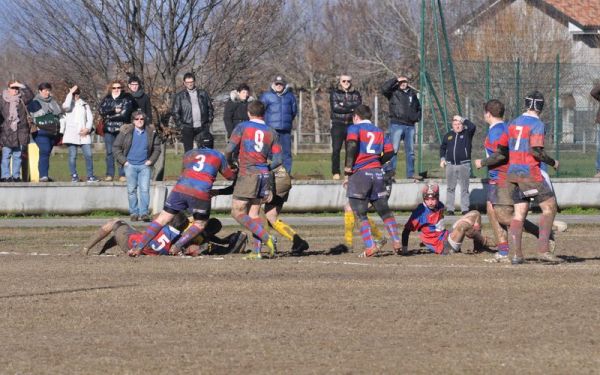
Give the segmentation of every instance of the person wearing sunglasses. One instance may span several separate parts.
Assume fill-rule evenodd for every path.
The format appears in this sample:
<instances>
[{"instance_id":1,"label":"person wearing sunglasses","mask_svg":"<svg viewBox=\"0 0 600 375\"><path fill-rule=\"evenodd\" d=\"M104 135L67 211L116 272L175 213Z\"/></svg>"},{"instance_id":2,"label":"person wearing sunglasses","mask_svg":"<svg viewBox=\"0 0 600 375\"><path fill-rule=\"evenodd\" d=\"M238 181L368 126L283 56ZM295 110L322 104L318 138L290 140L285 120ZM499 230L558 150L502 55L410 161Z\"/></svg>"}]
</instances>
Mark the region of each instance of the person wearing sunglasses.
<instances>
[{"instance_id":1,"label":"person wearing sunglasses","mask_svg":"<svg viewBox=\"0 0 600 375\"><path fill-rule=\"evenodd\" d=\"M150 190L150 183L152 172L152 167L158 159L161 151L160 146L160 138L157 133L155 127L151 124L146 124L147 117L141 109L134 111L131 118L132 124L126 124L121 127L120 131L115 140L113 147L115 157L118 163L123 166L127 179L127 185L129 209L130 217L132 221L136 221L140 220L150 222L151 218L149 214Z\"/></svg>"},{"instance_id":2,"label":"person wearing sunglasses","mask_svg":"<svg viewBox=\"0 0 600 375\"><path fill-rule=\"evenodd\" d=\"M104 124L104 138L106 153L106 174L105 181L113 181L115 173L115 165L114 167L115 158L113 152L114 143L123 125L130 122L133 111L137 109L137 104L132 96L124 91L124 86L120 80L113 80L108 86L108 92L101 102L99 108L99 112L102 117ZM123 182L126 181L124 169L119 166L119 181Z\"/></svg>"},{"instance_id":3,"label":"person wearing sunglasses","mask_svg":"<svg viewBox=\"0 0 600 375\"><path fill-rule=\"evenodd\" d=\"M27 119L28 114L26 106L30 103L33 98L32 90L25 85L15 80L8 81L8 88L2 91L2 99L0 102L0 112L2 120L0 127L0 143L2 147L1 176L0 182L21 182L21 167L22 153L29 142L30 134L29 125ZM11 162L12 158L12 172L10 168Z\"/></svg>"}]
</instances>

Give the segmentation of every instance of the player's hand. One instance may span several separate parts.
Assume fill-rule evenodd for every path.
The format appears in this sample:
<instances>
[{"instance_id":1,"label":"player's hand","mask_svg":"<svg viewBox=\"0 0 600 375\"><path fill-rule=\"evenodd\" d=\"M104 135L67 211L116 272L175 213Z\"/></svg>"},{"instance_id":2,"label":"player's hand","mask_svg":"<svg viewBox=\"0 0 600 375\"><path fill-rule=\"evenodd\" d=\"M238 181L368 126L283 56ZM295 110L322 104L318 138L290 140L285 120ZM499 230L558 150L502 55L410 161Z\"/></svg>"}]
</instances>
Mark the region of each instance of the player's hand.
<instances>
[{"instance_id":1,"label":"player's hand","mask_svg":"<svg viewBox=\"0 0 600 375\"><path fill-rule=\"evenodd\" d=\"M141 255L141 250L133 249L132 249L128 251L128 255L131 257L136 257L140 255Z\"/></svg>"},{"instance_id":2,"label":"player's hand","mask_svg":"<svg viewBox=\"0 0 600 375\"><path fill-rule=\"evenodd\" d=\"M483 168L482 167L482 160L480 159L476 159L475 161L475 165L477 169Z\"/></svg>"},{"instance_id":3,"label":"player's hand","mask_svg":"<svg viewBox=\"0 0 600 375\"><path fill-rule=\"evenodd\" d=\"M342 187L345 189L347 189L349 180L348 177L349 176L345 176L343 181L342 183Z\"/></svg>"},{"instance_id":4,"label":"player's hand","mask_svg":"<svg viewBox=\"0 0 600 375\"><path fill-rule=\"evenodd\" d=\"M262 203L268 203L272 201L273 197L273 192L271 191L270 190L264 198L263 197Z\"/></svg>"},{"instance_id":5,"label":"player's hand","mask_svg":"<svg viewBox=\"0 0 600 375\"><path fill-rule=\"evenodd\" d=\"M555 163L553 167L556 171L557 170L559 169L559 160L555 160Z\"/></svg>"},{"instance_id":6,"label":"player's hand","mask_svg":"<svg viewBox=\"0 0 600 375\"><path fill-rule=\"evenodd\" d=\"M441 168L445 168L445 167L447 163L445 160L441 160L440 162L440 166Z\"/></svg>"}]
</instances>

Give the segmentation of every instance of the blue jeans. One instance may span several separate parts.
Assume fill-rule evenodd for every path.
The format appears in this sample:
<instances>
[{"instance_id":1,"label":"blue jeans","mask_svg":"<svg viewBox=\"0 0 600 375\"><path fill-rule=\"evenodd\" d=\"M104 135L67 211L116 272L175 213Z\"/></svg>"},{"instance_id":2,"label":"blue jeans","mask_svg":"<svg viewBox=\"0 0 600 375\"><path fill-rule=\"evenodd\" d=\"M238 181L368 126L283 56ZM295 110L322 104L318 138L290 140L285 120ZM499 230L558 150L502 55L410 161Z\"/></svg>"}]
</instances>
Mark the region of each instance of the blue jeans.
<instances>
[{"instance_id":1,"label":"blue jeans","mask_svg":"<svg viewBox=\"0 0 600 375\"><path fill-rule=\"evenodd\" d=\"M106 132L104 136L105 147L106 151L106 176L114 176L115 172L115 166L114 168L115 161L113 153L113 145L118 133L110 133ZM124 176L125 174L123 167L120 164L118 167L119 172L119 176Z\"/></svg>"},{"instance_id":2,"label":"blue jeans","mask_svg":"<svg viewBox=\"0 0 600 375\"><path fill-rule=\"evenodd\" d=\"M69 160L69 167L71 175L77 175L76 160L78 148L81 147L85 160L86 166L86 174L88 178L93 176L93 164L92 153L90 144L77 145L73 144L68 144Z\"/></svg>"},{"instance_id":3,"label":"blue jeans","mask_svg":"<svg viewBox=\"0 0 600 375\"><path fill-rule=\"evenodd\" d=\"M279 141L279 145L280 143L282 149L283 165L287 172L291 175L292 165L291 140L291 132L281 132L277 130Z\"/></svg>"},{"instance_id":4,"label":"blue jeans","mask_svg":"<svg viewBox=\"0 0 600 375\"><path fill-rule=\"evenodd\" d=\"M599 172L600 172L600 124L596 124L597 130L597 150L596 167L596 171Z\"/></svg>"},{"instance_id":5,"label":"blue jeans","mask_svg":"<svg viewBox=\"0 0 600 375\"><path fill-rule=\"evenodd\" d=\"M415 127L411 125L397 124L391 123L388 131L394 150L394 155L391 161L391 166L395 175L397 164L397 155L402 139L404 142L404 149L406 157L406 178L414 176L414 141Z\"/></svg>"},{"instance_id":6,"label":"blue jeans","mask_svg":"<svg viewBox=\"0 0 600 375\"><path fill-rule=\"evenodd\" d=\"M149 212L150 193L149 192L150 188L151 170L152 170L150 166L142 165L134 165L128 164L124 168L127 179L127 185L129 209L130 215L136 215L140 216L148 214ZM139 193L139 200L138 197L138 191Z\"/></svg>"},{"instance_id":7,"label":"blue jeans","mask_svg":"<svg viewBox=\"0 0 600 375\"><path fill-rule=\"evenodd\" d=\"M11 177L16 178L20 178L21 160L21 147L2 147L1 173L1 178L7 178ZM10 168L10 161L12 155L12 174Z\"/></svg>"},{"instance_id":8,"label":"blue jeans","mask_svg":"<svg viewBox=\"0 0 600 375\"><path fill-rule=\"evenodd\" d=\"M39 149L39 156L38 169L40 178L49 177L49 163L51 152L53 148L55 139L55 135L39 130L34 138L34 140L37 145Z\"/></svg>"}]
</instances>

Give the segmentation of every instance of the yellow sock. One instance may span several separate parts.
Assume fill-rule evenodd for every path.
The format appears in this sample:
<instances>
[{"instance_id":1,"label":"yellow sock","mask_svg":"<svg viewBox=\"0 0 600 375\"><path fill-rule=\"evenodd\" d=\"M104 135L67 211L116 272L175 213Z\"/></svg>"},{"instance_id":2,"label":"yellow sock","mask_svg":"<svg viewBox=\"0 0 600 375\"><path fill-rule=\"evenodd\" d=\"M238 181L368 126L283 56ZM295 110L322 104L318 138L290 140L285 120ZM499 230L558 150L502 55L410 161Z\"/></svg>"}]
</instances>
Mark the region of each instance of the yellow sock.
<instances>
[{"instance_id":1,"label":"yellow sock","mask_svg":"<svg viewBox=\"0 0 600 375\"><path fill-rule=\"evenodd\" d=\"M373 221L369 218L368 217L368 221L371 228L371 233L374 239L375 240L379 241L382 237L382 233L381 232L377 227Z\"/></svg>"},{"instance_id":2,"label":"yellow sock","mask_svg":"<svg viewBox=\"0 0 600 375\"><path fill-rule=\"evenodd\" d=\"M289 225L282 221L282 220L278 219L272 226L276 231L289 240L293 240L293 237L296 233Z\"/></svg>"},{"instance_id":3,"label":"yellow sock","mask_svg":"<svg viewBox=\"0 0 600 375\"><path fill-rule=\"evenodd\" d=\"M348 247L352 247L353 243L353 233L354 229L355 221L354 213L350 211L345 211L344 214L344 234L345 242Z\"/></svg>"}]
</instances>

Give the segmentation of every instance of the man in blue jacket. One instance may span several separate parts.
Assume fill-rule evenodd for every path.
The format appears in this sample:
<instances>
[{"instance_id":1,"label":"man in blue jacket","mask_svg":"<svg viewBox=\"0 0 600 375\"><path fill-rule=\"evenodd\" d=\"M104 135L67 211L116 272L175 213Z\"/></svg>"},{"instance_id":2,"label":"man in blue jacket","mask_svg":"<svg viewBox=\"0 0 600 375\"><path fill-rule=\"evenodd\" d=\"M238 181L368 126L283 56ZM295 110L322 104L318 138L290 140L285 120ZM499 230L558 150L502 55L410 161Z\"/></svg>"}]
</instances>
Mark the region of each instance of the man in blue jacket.
<instances>
[{"instance_id":1,"label":"man in blue jacket","mask_svg":"<svg viewBox=\"0 0 600 375\"><path fill-rule=\"evenodd\" d=\"M283 165L287 172L291 174L292 165L291 144L291 138L292 124L297 112L297 106L296 99L286 82L283 76L279 75L274 78L270 90L261 95L260 100L266 106L265 120L266 124L275 129L278 134L280 144L282 149Z\"/></svg>"}]
</instances>

